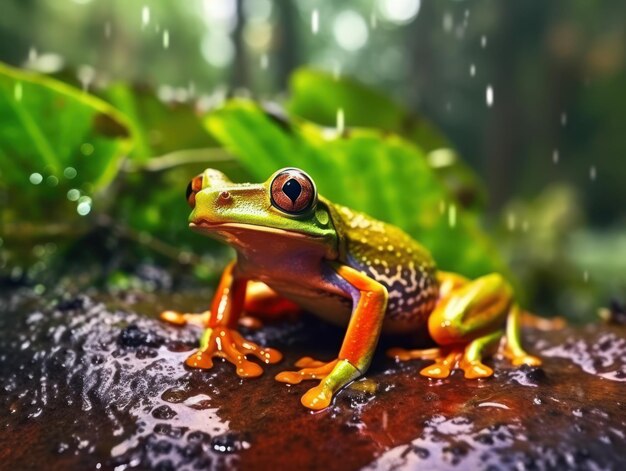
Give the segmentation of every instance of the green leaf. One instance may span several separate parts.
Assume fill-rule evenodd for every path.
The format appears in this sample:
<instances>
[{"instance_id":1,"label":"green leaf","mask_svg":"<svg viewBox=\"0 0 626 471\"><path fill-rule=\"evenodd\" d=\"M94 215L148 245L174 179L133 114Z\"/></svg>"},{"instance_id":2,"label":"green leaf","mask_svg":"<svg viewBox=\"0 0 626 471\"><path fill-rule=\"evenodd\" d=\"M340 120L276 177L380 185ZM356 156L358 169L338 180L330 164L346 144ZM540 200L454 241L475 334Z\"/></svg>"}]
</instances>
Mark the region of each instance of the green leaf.
<instances>
[{"instance_id":1,"label":"green leaf","mask_svg":"<svg viewBox=\"0 0 626 471\"><path fill-rule=\"evenodd\" d=\"M197 149L210 147L215 145L215 141L207 134L202 124L201 114L197 112L193 103L164 102L157 97L153 90L145 87L131 87L124 84L116 84L106 89L103 96L119 110L127 116L133 131L136 141L136 145L130 156L135 163L145 163L154 157L186 149Z\"/></svg>"},{"instance_id":2,"label":"green leaf","mask_svg":"<svg viewBox=\"0 0 626 471\"><path fill-rule=\"evenodd\" d=\"M427 154L429 162L462 207L476 209L483 207L486 197L483 186L476 174L462 160L451 144L435 126L423 117L417 116L382 93L348 77L337 77L326 72L304 68L298 70L291 76L290 85L291 94L286 106L291 114L328 127L336 126L339 109L343 114L343 119L346 127L361 127L378 129L398 134L415 143Z\"/></svg>"},{"instance_id":3,"label":"green leaf","mask_svg":"<svg viewBox=\"0 0 626 471\"><path fill-rule=\"evenodd\" d=\"M405 230L431 250L441 269L457 271L468 276L476 276L493 271L504 271L504 267L492 245L479 227L475 217L462 211L429 165L423 152L413 144L396 135L368 129L352 129L345 133L340 133L333 129L323 128L302 120L284 120L264 111L251 101L234 100L207 116L206 125L216 138L231 152L238 156L247 171L258 181L264 181L277 169L287 166L296 166L308 172L315 181L320 192L332 201L367 213L374 217L397 225Z\"/></svg>"},{"instance_id":4,"label":"green leaf","mask_svg":"<svg viewBox=\"0 0 626 471\"><path fill-rule=\"evenodd\" d=\"M90 197L95 209L102 208L104 199L98 197L117 174L122 160L133 146L128 123L124 116L102 100L50 78L19 70L0 64L0 186L4 187L7 194L7 205L2 207L2 219L8 223L28 223L39 227L62 222L70 225L79 217L77 210L78 201L68 200L68 190L74 190L77 195Z\"/></svg>"}]
</instances>

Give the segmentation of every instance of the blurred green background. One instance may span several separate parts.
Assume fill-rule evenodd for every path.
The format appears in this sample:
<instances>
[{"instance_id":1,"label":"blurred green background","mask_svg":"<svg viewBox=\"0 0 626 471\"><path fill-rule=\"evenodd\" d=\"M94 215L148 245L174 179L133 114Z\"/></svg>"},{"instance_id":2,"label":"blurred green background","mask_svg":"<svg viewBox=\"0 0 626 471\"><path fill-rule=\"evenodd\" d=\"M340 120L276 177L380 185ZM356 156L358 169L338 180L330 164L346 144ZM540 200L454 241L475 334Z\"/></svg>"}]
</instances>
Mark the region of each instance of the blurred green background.
<instances>
[{"instance_id":1,"label":"blurred green background","mask_svg":"<svg viewBox=\"0 0 626 471\"><path fill-rule=\"evenodd\" d=\"M3 285L30 284L43 293L65 275L71 279L65 286L99 283L109 287L155 289L214 280L229 252L186 230L185 186L189 178L208 165L222 169L236 181L264 179L282 164L304 166L327 196L399 224L431 248L444 268L476 275L497 268L515 279L527 308L545 315L564 315L575 320L593 320L596 310L626 293L626 135L626 3L573 0L511 2L492 0L355 0L346 2L245 0L126 1L114 0L3 0L0 16L0 61L13 67L0 69L0 268ZM314 123L334 130L346 139L331 138ZM402 178L404 191L395 190ZM170 272L176 281L164 282Z\"/></svg>"}]
</instances>

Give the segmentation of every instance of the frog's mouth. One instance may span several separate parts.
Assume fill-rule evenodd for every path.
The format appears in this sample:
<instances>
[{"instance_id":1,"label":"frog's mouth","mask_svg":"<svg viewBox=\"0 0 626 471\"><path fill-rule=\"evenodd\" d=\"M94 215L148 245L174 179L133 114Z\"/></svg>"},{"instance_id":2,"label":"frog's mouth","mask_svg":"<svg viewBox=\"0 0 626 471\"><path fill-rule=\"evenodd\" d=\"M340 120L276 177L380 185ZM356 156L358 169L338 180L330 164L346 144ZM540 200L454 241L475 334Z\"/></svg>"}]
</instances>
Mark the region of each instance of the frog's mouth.
<instances>
[{"instance_id":1,"label":"frog's mouth","mask_svg":"<svg viewBox=\"0 0 626 471\"><path fill-rule=\"evenodd\" d=\"M252 224L242 223L212 223L201 220L196 222L190 222L189 225L190 229L202 233L211 235L223 232L227 234L234 234L240 232L260 232L269 233L275 235L293 238L312 239L321 239L321 237L312 236L308 234L276 228Z\"/></svg>"}]
</instances>

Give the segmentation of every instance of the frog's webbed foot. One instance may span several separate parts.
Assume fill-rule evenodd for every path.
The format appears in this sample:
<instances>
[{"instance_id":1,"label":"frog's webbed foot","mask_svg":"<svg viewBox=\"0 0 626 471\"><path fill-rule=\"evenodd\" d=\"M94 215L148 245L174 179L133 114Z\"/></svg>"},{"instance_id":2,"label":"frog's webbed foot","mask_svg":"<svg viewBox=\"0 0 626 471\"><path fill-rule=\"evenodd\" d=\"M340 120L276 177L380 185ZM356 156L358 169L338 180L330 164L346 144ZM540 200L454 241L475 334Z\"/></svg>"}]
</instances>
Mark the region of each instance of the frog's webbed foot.
<instances>
[{"instance_id":1,"label":"frog's webbed foot","mask_svg":"<svg viewBox=\"0 0 626 471\"><path fill-rule=\"evenodd\" d=\"M478 338L464 346L453 346L420 350L391 349L386 353L400 361L416 359L434 360L434 363L422 369L419 374L427 377L439 379L447 378L454 369L461 369L464 373L465 378L472 379L489 377L493 375L493 370L482 362L483 351L500 339L502 335L501 330Z\"/></svg>"},{"instance_id":2,"label":"frog's webbed foot","mask_svg":"<svg viewBox=\"0 0 626 471\"><path fill-rule=\"evenodd\" d=\"M277 350L270 348L264 348L242 337L236 330L226 327L220 326L206 329L201 339L200 348L186 359L186 365L193 368L211 369L213 365L213 357L224 358L235 366L238 377L256 377L261 375L263 371L262 367L255 363L248 360L246 355L252 355L265 364L273 364L279 362L282 358L282 354Z\"/></svg>"},{"instance_id":3,"label":"frog's webbed foot","mask_svg":"<svg viewBox=\"0 0 626 471\"><path fill-rule=\"evenodd\" d=\"M434 363L424 368L420 372L421 375L431 378L440 379L447 378L455 368L463 371L465 378L472 379L489 377L493 375L493 370L482 362L481 359L473 359L469 358L467 352L462 349L451 349L444 353L434 359Z\"/></svg>"},{"instance_id":4,"label":"frog's webbed foot","mask_svg":"<svg viewBox=\"0 0 626 471\"><path fill-rule=\"evenodd\" d=\"M434 363L422 369L419 374L430 378L441 379L448 378L454 369L463 369L465 378L477 378L488 377L493 374L493 370L484 364L478 359L470 360L462 348L448 349L435 348L422 350L407 350L399 348L389 349L387 354L399 361L406 361L414 359L430 360L434 360Z\"/></svg>"},{"instance_id":5,"label":"frog's webbed foot","mask_svg":"<svg viewBox=\"0 0 626 471\"><path fill-rule=\"evenodd\" d=\"M503 355L509 359L514 366L528 365L529 366L539 366L542 364L542 360L538 357L528 354L524 351L518 352L513 352L508 346L504 348Z\"/></svg>"},{"instance_id":6,"label":"frog's webbed foot","mask_svg":"<svg viewBox=\"0 0 626 471\"><path fill-rule=\"evenodd\" d=\"M285 371L278 374L275 378L277 381L290 384L298 384L305 380L323 379L330 374L332 370L337 363L338 359L328 362L324 362L308 357L303 357L295 363L296 368L302 368L297 371Z\"/></svg>"},{"instance_id":7,"label":"frog's webbed foot","mask_svg":"<svg viewBox=\"0 0 626 471\"><path fill-rule=\"evenodd\" d=\"M318 385L308 390L301 398L301 402L305 407L315 410L320 410L329 406L335 393L352 381L361 375L361 372L348 361L338 359L328 362L324 362L313 359L309 357L305 357L296 362L296 366L302 369L298 371L286 371L278 374L275 378L277 381L292 384L298 384L304 380L321 380Z\"/></svg>"}]
</instances>

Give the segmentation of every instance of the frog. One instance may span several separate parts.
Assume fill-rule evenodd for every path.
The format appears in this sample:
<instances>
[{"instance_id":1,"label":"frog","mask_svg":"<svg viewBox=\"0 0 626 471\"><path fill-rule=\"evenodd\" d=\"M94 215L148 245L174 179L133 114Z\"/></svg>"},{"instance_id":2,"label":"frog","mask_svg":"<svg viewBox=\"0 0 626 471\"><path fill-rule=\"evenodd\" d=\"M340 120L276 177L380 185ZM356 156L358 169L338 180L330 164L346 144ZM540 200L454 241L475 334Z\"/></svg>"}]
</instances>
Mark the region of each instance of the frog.
<instances>
[{"instance_id":1,"label":"frog","mask_svg":"<svg viewBox=\"0 0 626 471\"><path fill-rule=\"evenodd\" d=\"M191 209L189 228L233 247L237 257L224 269L209 309L201 313L187 313L170 310L160 313L163 320L180 326L190 323L203 327L199 348L184 361L189 368L212 369L214 358L223 358L234 365L238 376L248 378L260 376L264 365L276 364L283 358L280 351L248 340L237 330L240 320L263 310L304 310L346 330L337 358L327 362L305 357L295 362L295 368L275 375L276 381L293 385L309 380L318 382L301 397L302 406L315 411L327 408L342 389L367 373L381 334L426 333L435 346L424 349L391 348L387 353L398 361L419 359L432 361L420 371L420 375L434 379L445 379L455 370L462 370L466 379L487 378L495 373L483 360L497 349L515 365L540 366L541 359L527 353L521 343L521 310L515 298L512 286L502 274L492 273L472 279L456 273L439 270L429 251L400 228L331 201L318 194L314 180L303 170L291 167L278 170L264 183L234 183L220 170L207 169L188 183L186 197Z\"/></svg>"}]
</instances>

